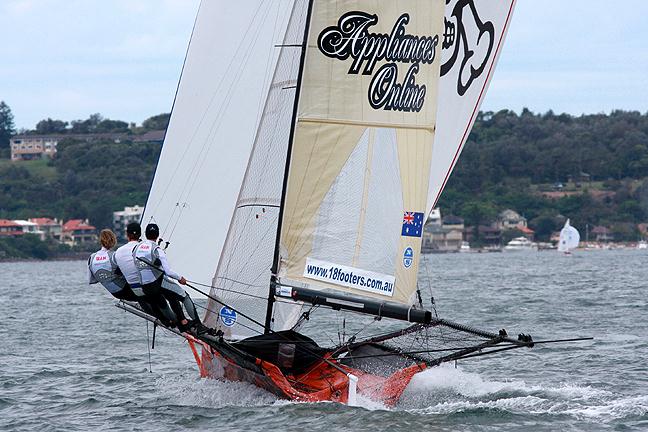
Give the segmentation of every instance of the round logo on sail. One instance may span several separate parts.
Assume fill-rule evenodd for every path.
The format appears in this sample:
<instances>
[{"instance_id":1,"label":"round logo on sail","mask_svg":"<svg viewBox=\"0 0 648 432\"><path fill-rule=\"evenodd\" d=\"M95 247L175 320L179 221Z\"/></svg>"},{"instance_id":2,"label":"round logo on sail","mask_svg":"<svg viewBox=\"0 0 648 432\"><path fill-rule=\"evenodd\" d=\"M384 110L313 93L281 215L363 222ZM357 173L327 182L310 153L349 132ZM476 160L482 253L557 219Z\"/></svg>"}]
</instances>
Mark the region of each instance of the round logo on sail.
<instances>
[{"instance_id":1,"label":"round logo on sail","mask_svg":"<svg viewBox=\"0 0 648 432\"><path fill-rule=\"evenodd\" d=\"M407 247L404 251L403 256L403 264L405 268L410 268L413 262L414 253L412 248L411 247Z\"/></svg>"},{"instance_id":2,"label":"round logo on sail","mask_svg":"<svg viewBox=\"0 0 648 432\"><path fill-rule=\"evenodd\" d=\"M234 325L236 323L237 319L237 315L235 311L224 306L220 309L219 315L222 322L225 326L230 327Z\"/></svg>"}]
</instances>

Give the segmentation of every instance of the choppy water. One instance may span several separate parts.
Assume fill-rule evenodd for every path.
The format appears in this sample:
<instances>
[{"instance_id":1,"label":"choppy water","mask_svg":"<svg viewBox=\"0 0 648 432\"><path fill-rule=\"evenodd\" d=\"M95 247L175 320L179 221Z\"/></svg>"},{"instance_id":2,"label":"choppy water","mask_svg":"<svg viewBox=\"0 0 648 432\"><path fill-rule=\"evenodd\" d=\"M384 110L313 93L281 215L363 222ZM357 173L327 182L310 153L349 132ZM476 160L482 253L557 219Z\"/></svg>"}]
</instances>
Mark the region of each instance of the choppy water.
<instances>
[{"instance_id":1,"label":"choppy water","mask_svg":"<svg viewBox=\"0 0 648 432\"><path fill-rule=\"evenodd\" d=\"M0 431L46 430L238 430L245 431L298 430L318 431L347 430L469 431L484 430L648 430L648 253L637 251L578 252L571 258L552 253L429 255L428 266L432 278L440 315L488 329L508 328L510 334L531 333L537 339L595 335L596 341L570 346L548 346L461 362L457 368L450 366L428 370L415 377L398 406L389 410L368 400L353 408L331 403L311 404L284 402L248 384L200 379L187 344L173 335L159 334L152 356L153 373L148 372L146 326L141 320L115 308L107 293L97 287L85 285L85 262L0 263Z\"/></svg>"}]
</instances>

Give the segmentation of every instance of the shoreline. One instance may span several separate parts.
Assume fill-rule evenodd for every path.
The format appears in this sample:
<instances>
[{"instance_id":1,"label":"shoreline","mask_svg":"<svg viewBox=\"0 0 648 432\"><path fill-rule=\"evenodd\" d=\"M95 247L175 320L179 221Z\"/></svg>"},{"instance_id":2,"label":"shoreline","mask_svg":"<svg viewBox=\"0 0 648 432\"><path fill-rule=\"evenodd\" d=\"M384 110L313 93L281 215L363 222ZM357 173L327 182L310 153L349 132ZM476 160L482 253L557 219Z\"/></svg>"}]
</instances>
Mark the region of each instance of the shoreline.
<instances>
[{"instance_id":1,"label":"shoreline","mask_svg":"<svg viewBox=\"0 0 648 432\"><path fill-rule=\"evenodd\" d=\"M10 263L33 262L39 262L62 261L86 261L92 252L80 252L78 253L68 254L44 259L34 258L22 258L14 257L0 258L0 263Z\"/></svg>"}]
</instances>

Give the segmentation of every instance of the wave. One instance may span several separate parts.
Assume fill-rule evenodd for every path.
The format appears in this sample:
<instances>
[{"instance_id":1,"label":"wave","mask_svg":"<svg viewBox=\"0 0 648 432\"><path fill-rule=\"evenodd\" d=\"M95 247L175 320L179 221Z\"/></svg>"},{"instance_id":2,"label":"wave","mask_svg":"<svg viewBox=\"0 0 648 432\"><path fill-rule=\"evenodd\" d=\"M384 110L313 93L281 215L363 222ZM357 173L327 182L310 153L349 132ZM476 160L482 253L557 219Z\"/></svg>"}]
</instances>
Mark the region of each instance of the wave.
<instances>
[{"instance_id":1,"label":"wave","mask_svg":"<svg viewBox=\"0 0 648 432\"><path fill-rule=\"evenodd\" d=\"M561 383L555 386L531 385L521 380L490 380L478 374L447 365L430 369L415 375L398 405L391 409L377 402L359 395L357 407L344 409L362 409L370 411L382 411L405 412L417 416L446 415L492 412L501 414L543 416L564 416L588 422L607 422L622 419L648 416L648 396L636 396L620 395L604 389L570 383ZM201 379L192 374L184 375L163 375L156 380L157 393L170 404L206 408L266 406L280 409L313 404L283 400L249 383L210 379ZM317 410L330 411L327 407L338 404L318 403Z\"/></svg>"},{"instance_id":2,"label":"wave","mask_svg":"<svg viewBox=\"0 0 648 432\"><path fill-rule=\"evenodd\" d=\"M570 383L564 383L554 386L530 385L521 380L493 381L484 378L478 374L447 365L430 369L416 375L404 393L398 408L416 414L446 414L490 411L494 411L519 415L565 415L579 420L610 421L626 418L648 416L648 396L637 396L619 395L604 389Z\"/></svg>"}]
</instances>

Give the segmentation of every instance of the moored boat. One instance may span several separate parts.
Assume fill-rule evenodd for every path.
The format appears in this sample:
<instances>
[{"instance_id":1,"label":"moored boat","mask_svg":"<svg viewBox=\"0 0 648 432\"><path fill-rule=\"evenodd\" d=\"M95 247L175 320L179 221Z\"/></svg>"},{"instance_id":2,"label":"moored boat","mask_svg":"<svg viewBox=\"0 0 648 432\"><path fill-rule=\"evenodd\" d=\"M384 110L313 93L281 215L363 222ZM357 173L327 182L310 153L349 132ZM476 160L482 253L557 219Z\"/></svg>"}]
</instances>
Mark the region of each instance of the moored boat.
<instances>
[{"instance_id":1,"label":"moored boat","mask_svg":"<svg viewBox=\"0 0 648 432\"><path fill-rule=\"evenodd\" d=\"M503 250L506 252L529 252L538 250L538 245L525 237L516 237L507 243Z\"/></svg>"}]
</instances>

